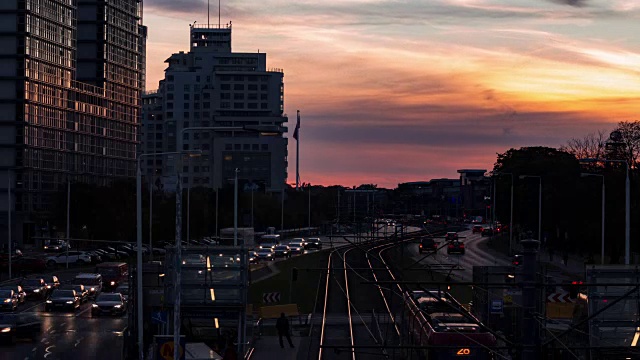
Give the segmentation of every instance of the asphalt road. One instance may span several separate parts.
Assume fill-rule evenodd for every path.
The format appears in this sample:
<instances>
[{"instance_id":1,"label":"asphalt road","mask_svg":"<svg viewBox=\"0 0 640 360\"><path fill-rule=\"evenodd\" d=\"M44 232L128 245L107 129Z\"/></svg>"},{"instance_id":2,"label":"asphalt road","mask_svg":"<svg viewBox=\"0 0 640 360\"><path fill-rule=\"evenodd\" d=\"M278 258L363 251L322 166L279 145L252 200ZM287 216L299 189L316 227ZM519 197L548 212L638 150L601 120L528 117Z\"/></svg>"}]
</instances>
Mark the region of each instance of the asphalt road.
<instances>
[{"instance_id":1,"label":"asphalt road","mask_svg":"<svg viewBox=\"0 0 640 360\"><path fill-rule=\"evenodd\" d=\"M44 300L29 300L18 308L18 312L36 312L42 320L42 333L38 341L20 340L14 345L0 344L0 359L7 360L20 360L41 359L54 360L77 359L106 360L121 359L123 340L123 331L127 324L127 316L91 318L91 300L81 305L81 307L73 312L44 312ZM60 271L57 275L63 284L71 281L79 271L74 269L67 271Z\"/></svg>"}]
</instances>

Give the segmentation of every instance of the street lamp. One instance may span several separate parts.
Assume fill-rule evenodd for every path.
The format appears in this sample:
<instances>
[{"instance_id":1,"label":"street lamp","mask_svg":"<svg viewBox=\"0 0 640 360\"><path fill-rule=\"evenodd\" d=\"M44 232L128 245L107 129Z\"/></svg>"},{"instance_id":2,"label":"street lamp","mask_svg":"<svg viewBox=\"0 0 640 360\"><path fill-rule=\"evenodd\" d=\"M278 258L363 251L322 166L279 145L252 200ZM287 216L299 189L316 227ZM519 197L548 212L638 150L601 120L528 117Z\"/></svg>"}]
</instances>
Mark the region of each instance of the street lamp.
<instances>
[{"instance_id":1,"label":"street lamp","mask_svg":"<svg viewBox=\"0 0 640 360\"><path fill-rule=\"evenodd\" d=\"M512 252L512 247L513 225L513 188L514 190L513 181L513 174L511 173L506 173L498 172L494 175L500 176L503 175L507 175L511 177L510 199L510 214L509 235L509 253L511 256ZM494 207L495 209L495 204Z\"/></svg>"},{"instance_id":2,"label":"street lamp","mask_svg":"<svg viewBox=\"0 0 640 360\"><path fill-rule=\"evenodd\" d=\"M538 241L542 241L541 227L541 223L542 217L541 218L542 210L542 180L541 176L529 175L520 175L519 177L520 179L531 178L538 178L539 182L539 196L538 227Z\"/></svg>"},{"instance_id":3,"label":"street lamp","mask_svg":"<svg viewBox=\"0 0 640 360\"><path fill-rule=\"evenodd\" d=\"M143 325L142 276L142 188L142 172L141 167L142 159L147 156L170 155L188 153L190 152L164 152L162 153L154 153L140 154L137 160L136 183L136 200L137 234L136 253L137 257L136 262L136 273L137 279L136 284L137 290L136 294L137 312L137 322L138 350L139 360L144 360ZM150 250L152 251L152 245L150 242Z\"/></svg>"},{"instance_id":4,"label":"street lamp","mask_svg":"<svg viewBox=\"0 0 640 360\"><path fill-rule=\"evenodd\" d=\"M626 170L626 175L625 190L626 194L625 209L625 265L630 265L630 188L629 167L629 163L625 160L612 160L604 159L586 158L584 159L579 159L580 162L591 162L589 163L598 162L624 163Z\"/></svg>"},{"instance_id":5,"label":"street lamp","mask_svg":"<svg viewBox=\"0 0 640 360\"><path fill-rule=\"evenodd\" d=\"M600 174L586 173L581 173L581 177L588 177L593 176L602 178L602 206L601 229L601 264L604 264L605 248L605 180L604 175Z\"/></svg>"}]
</instances>

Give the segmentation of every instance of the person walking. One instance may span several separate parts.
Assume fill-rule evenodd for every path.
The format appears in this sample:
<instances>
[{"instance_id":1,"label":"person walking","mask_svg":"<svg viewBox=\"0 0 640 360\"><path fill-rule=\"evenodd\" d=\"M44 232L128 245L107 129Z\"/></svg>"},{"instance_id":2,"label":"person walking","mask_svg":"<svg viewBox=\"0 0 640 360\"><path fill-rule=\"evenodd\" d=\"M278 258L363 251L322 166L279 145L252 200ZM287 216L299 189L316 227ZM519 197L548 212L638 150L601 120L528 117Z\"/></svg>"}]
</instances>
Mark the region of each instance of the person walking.
<instances>
[{"instance_id":1,"label":"person walking","mask_svg":"<svg viewBox=\"0 0 640 360\"><path fill-rule=\"evenodd\" d=\"M286 337L291 348L294 348L290 335L290 327L288 319L286 318L284 313L281 313L281 315L278 319L276 323L276 328L278 332L279 337L279 341L281 348L284 348L283 340L283 336L287 336Z\"/></svg>"}]
</instances>

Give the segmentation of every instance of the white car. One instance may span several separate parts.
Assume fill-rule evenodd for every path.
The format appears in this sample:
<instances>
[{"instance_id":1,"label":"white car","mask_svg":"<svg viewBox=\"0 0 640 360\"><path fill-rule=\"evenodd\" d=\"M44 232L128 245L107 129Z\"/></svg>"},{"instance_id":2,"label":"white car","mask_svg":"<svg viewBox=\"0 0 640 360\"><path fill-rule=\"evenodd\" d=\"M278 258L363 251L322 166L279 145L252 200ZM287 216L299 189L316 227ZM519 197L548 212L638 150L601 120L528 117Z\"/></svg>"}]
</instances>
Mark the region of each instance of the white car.
<instances>
[{"instance_id":1,"label":"white car","mask_svg":"<svg viewBox=\"0 0 640 360\"><path fill-rule=\"evenodd\" d=\"M84 285L86 289L87 289L89 293L89 297L93 298L102 292L102 277L100 274L88 273L80 273L74 278L73 283L75 285Z\"/></svg>"},{"instance_id":2,"label":"white car","mask_svg":"<svg viewBox=\"0 0 640 360\"><path fill-rule=\"evenodd\" d=\"M91 255L85 252L77 251L70 251L55 256L47 257L46 262L47 266L52 267L68 263L70 264L83 265L91 263Z\"/></svg>"}]
</instances>

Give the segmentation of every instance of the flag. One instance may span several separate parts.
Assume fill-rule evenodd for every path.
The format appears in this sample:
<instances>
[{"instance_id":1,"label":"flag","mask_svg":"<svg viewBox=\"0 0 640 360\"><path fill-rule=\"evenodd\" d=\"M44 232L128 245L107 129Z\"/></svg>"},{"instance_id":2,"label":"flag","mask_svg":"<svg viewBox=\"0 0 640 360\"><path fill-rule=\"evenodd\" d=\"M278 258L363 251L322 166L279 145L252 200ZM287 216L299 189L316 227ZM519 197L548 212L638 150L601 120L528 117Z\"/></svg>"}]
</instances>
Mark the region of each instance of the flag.
<instances>
[{"instance_id":1,"label":"flag","mask_svg":"<svg viewBox=\"0 0 640 360\"><path fill-rule=\"evenodd\" d=\"M295 129L293 134L293 138L296 140L298 140L299 136L300 122L300 113L298 109L297 114L297 121Z\"/></svg>"}]
</instances>

